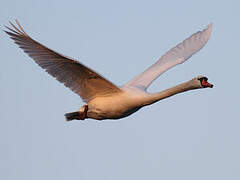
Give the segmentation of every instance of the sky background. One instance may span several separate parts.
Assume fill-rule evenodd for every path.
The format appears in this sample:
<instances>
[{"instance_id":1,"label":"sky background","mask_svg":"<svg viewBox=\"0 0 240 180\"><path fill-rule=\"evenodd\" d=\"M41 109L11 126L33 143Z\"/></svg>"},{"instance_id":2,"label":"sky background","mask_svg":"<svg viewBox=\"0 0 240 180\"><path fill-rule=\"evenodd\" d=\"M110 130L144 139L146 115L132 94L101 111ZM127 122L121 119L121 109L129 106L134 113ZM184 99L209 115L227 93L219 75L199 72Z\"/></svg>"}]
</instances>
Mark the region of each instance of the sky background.
<instances>
[{"instance_id":1,"label":"sky background","mask_svg":"<svg viewBox=\"0 0 240 180\"><path fill-rule=\"evenodd\" d=\"M239 21L240 13L240 1L225 1L213 0L189 1L185 0L177 1L136 1L110 1L105 0L99 1L65 1L49 0L33 1L27 0L21 1L14 0L1 2L0 11L0 21L1 29L16 18L20 21L26 32L36 40L61 53L77 59L82 63L92 68L116 84L121 85L125 83L152 64L168 50L195 32L204 28L212 21L213 25L212 35L206 46L188 61L166 72L154 82L149 91L156 92L191 79L199 75L205 75L215 85L213 89L196 90L174 96L142 109L127 118L115 121L97 121L93 120L65 122L64 113L75 111L84 104L79 97L42 70L21 50L8 37L4 32L0 32L0 49L1 53L0 72L0 179L9 180L35 180L50 179L65 180L69 179L92 180L154 180L158 179L171 180L179 179L186 180L210 180L214 179L223 180L240 180L240 122L239 102L240 98L239 71L240 61L239 57L240 25Z\"/></svg>"}]
</instances>

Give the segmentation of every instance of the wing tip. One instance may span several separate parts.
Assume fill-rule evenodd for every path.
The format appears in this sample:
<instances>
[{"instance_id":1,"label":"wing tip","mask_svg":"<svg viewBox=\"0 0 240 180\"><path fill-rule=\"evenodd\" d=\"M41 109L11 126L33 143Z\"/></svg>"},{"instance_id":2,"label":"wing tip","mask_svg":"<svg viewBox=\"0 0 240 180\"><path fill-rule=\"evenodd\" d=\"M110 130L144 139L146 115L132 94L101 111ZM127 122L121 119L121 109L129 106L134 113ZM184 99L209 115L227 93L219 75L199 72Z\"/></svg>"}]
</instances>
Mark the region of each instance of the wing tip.
<instances>
[{"instance_id":1,"label":"wing tip","mask_svg":"<svg viewBox=\"0 0 240 180\"><path fill-rule=\"evenodd\" d=\"M212 31L213 22L212 24L212 22L210 23L209 24L207 27L208 30L211 31Z\"/></svg>"},{"instance_id":2,"label":"wing tip","mask_svg":"<svg viewBox=\"0 0 240 180\"><path fill-rule=\"evenodd\" d=\"M207 34L207 40L210 38L212 30L213 23L211 23L213 22L209 23L206 29L204 30Z\"/></svg>"},{"instance_id":3,"label":"wing tip","mask_svg":"<svg viewBox=\"0 0 240 180\"><path fill-rule=\"evenodd\" d=\"M15 34L18 35L28 36L26 32L24 31L23 27L22 27L17 19L15 19L15 23L14 23L10 21L9 22L10 26L5 26L5 27L8 31L6 32L10 32ZM5 32L7 31L5 30L4 30Z\"/></svg>"}]
</instances>

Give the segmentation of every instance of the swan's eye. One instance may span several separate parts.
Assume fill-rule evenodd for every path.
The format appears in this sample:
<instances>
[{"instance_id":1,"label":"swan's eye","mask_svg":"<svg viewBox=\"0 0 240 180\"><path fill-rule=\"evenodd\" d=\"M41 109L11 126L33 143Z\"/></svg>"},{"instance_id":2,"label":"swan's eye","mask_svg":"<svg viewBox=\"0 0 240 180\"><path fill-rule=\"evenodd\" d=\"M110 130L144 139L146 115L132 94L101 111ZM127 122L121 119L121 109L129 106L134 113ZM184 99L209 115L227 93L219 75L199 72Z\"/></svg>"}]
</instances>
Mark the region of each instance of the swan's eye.
<instances>
[{"instance_id":1,"label":"swan's eye","mask_svg":"<svg viewBox=\"0 0 240 180\"><path fill-rule=\"evenodd\" d=\"M204 79L204 81L208 81L208 78L206 77L202 77L198 79L198 81L199 79L201 83Z\"/></svg>"},{"instance_id":2,"label":"swan's eye","mask_svg":"<svg viewBox=\"0 0 240 180\"><path fill-rule=\"evenodd\" d=\"M197 80L203 81L201 80L208 81L208 78L206 77L202 77Z\"/></svg>"}]
</instances>

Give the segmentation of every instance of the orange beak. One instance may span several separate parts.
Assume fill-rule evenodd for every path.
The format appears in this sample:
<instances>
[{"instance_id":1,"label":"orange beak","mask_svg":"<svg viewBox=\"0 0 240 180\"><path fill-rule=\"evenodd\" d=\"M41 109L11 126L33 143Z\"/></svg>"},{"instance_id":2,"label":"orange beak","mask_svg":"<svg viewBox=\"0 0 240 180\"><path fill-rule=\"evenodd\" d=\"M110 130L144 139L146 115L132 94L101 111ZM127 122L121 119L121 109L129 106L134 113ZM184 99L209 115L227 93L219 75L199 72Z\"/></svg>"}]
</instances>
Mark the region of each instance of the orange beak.
<instances>
[{"instance_id":1,"label":"orange beak","mask_svg":"<svg viewBox=\"0 0 240 180\"><path fill-rule=\"evenodd\" d=\"M201 82L203 87L206 87L213 88L213 85L204 80L201 81L203 82Z\"/></svg>"}]
</instances>

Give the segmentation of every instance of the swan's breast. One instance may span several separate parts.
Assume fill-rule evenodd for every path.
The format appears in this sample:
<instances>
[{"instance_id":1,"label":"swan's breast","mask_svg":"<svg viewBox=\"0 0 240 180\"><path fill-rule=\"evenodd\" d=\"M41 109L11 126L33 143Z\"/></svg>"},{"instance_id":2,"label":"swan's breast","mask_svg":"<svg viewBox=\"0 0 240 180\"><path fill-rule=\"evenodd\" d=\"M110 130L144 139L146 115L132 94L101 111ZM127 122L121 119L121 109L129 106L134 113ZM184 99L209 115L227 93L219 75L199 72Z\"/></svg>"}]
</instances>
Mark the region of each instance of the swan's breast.
<instances>
[{"instance_id":1,"label":"swan's breast","mask_svg":"<svg viewBox=\"0 0 240 180\"><path fill-rule=\"evenodd\" d=\"M131 91L123 91L123 92L110 96L101 97L97 97L88 103L88 108L89 108L88 112L88 116L89 118L102 119L116 119L124 117L129 115L135 112L143 106L143 101L145 97L143 94Z\"/></svg>"}]
</instances>

